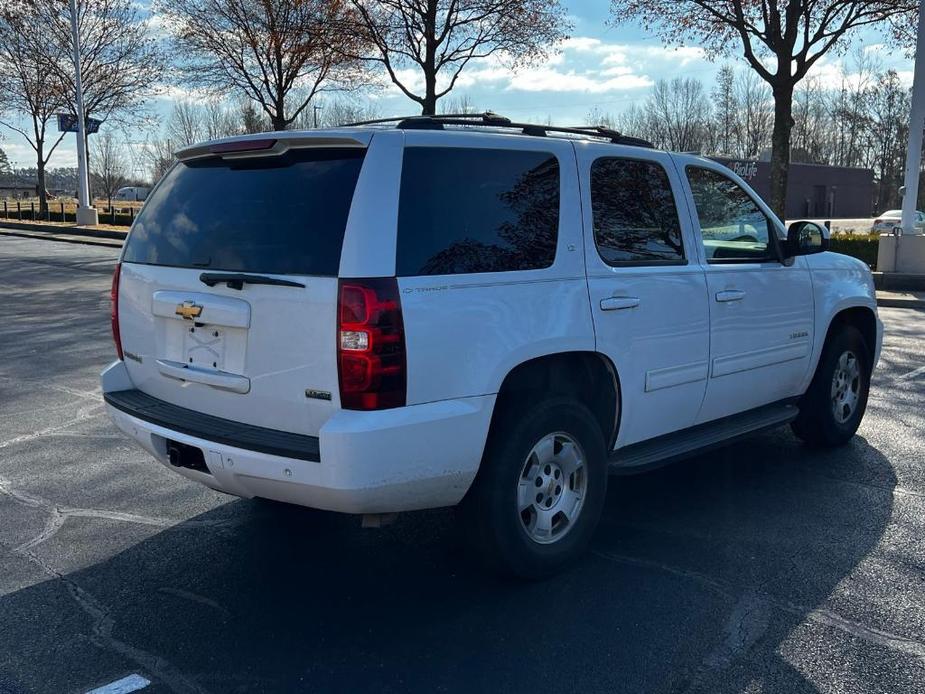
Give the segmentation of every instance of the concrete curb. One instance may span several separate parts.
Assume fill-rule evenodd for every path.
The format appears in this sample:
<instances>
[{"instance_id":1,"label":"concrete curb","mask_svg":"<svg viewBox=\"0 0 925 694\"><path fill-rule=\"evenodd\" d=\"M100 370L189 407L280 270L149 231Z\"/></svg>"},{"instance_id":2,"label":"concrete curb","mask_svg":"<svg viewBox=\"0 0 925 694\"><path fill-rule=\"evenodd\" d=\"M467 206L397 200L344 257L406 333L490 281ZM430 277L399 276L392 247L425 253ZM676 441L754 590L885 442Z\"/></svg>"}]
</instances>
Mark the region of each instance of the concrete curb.
<instances>
[{"instance_id":1,"label":"concrete curb","mask_svg":"<svg viewBox=\"0 0 925 694\"><path fill-rule=\"evenodd\" d=\"M877 297L877 307L901 308L906 309L916 309L921 310L925 309L925 300L916 299L894 298L883 298Z\"/></svg>"},{"instance_id":2,"label":"concrete curb","mask_svg":"<svg viewBox=\"0 0 925 694\"><path fill-rule=\"evenodd\" d=\"M47 224L19 222L13 222L0 218L0 227L13 230L30 231L53 234L61 234L77 236L84 236L119 240L124 241L127 232L105 229L96 229L88 227L68 226L59 226Z\"/></svg>"},{"instance_id":3,"label":"concrete curb","mask_svg":"<svg viewBox=\"0 0 925 694\"><path fill-rule=\"evenodd\" d=\"M925 274L891 273L878 272L872 273L876 289L880 290L899 291L925 291Z\"/></svg>"},{"instance_id":4,"label":"concrete curb","mask_svg":"<svg viewBox=\"0 0 925 694\"><path fill-rule=\"evenodd\" d=\"M124 242L112 239L87 236L82 236L62 234L56 234L45 231L35 232L24 230L11 230L0 228L0 236L6 236L22 238L37 239L48 241L54 241L75 244L95 246L111 248L121 248Z\"/></svg>"}]
</instances>

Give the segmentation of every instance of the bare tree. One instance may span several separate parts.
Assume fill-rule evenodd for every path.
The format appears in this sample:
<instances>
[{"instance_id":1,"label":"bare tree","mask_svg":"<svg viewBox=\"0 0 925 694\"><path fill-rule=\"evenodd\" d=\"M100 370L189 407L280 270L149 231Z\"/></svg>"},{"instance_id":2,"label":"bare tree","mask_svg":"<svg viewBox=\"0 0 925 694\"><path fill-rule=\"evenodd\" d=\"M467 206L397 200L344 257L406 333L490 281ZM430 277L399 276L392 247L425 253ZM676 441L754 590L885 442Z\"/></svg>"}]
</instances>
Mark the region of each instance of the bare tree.
<instances>
[{"instance_id":1,"label":"bare tree","mask_svg":"<svg viewBox=\"0 0 925 694\"><path fill-rule=\"evenodd\" d=\"M218 91L232 90L256 103L269 119L274 130L286 130L320 91L353 87L362 77L359 60L347 55L360 52L358 32L352 30L351 11L346 0L158 0L155 7L169 22L179 54L184 56L183 73L189 83Z\"/></svg>"},{"instance_id":2,"label":"bare tree","mask_svg":"<svg viewBox=\"0 0 925 694\"><path fill-rule=\"evenodd\" d=\"M146 138L141 150L142 158L146 164L152 184L156 184L170 168L175 161L174 153L176 149L169 139L149 135Z\"/></svg>"},{"instance_id":3,"label":"bare tree","mask_svg":"<svg viewBox=\"0 0 925 694\"><path fill-rule=\"evenodd\" d=\"M793 111L794 123L792 134L792 160L813 163L825 162L829 121L825 100L825 94L819 79L811 77L804 80L795 90Z\"/></svg>"},{"instance_id":4,"label":"bare tree","mask_svg":"<svg viewBox=\"0 0 925 694\"><path fill-rule=\"evenodd\" d=\"M231 136L240 133L242 129L235 117L233 110L229 108L218 99L212 99L205 104L204 109L203 123L205 139L210 140Z\"/></svg>"},{"instance_id":5,"label":"bare tree","mask_svg":"<svg viewBox=\"0 0 925 694\"><path fill-rule=\"evenodd\" d=\"M678 77L671 80L658 80L644 101L633 104L616 118L598 111L592 111L588 119L590 124L610 126L616 125L616 129L626 134L650 140L656 147L681 151L700 151L709 147L712 114L710 103L702 83L695 79Z\"/></svg>"},{"instance_id":6,"label":"bare tree","mask_svg":"<svg viewBox=\"0 0 925 694\"><path fill-rule=\"evenodd\" d=\"M770 86L774 100L774 116L771 164L771 206L779 214L783 214L789 169L794 88L823 55L841 49L843 36L856 29L878 23L886 29L892 28L888 22L900 15L911 18L918 9L918 0L671 0L610 0L614 22L635 20L655 29L667 43L678 43L689 38L697 40L716 56L741 50L750 67Z\"/></svg>"},{"instance_id":7,"label":"bare tree","mask_svg":"<svg viewBox=\"0 0 925 694\"><path fill-rule=\"evenodd\" d=\"M85 117L105 121L115 118L129 120L142 113L147 99L156 93L166 70L166 59L137 3L130 0L76 0L77 20L80 37L80 57ZM69 4L58 0L21 0L32 8L31 20L39 29L30 39L30 46L37 58L59 86L59 96L67 111L76 115L76 91Z\"/></svg>"},{"instance_id":8,"label":"bare tree","mask_svg":"<svg viewBox=\"0 0 925 694\"><path fill-rule=\"evenodd\" d=\"M587 115L585 121L587 125L603 126L603 127L619 129L618 123L620 119L609 112L605 111L599 107L593 107Z\"/></svg>"},{"instance_id":9,"label":"bare tree","mask_svg":"<svg viewBox=\"0 0 925 694\"><path fill-rule=\"evenodd\" d=\"M61 86L56 75L46 69L40 55L36 54L33 46L44 39L43 27L35 21L29 4L12 0L0 9L0 36L4 37L0 44L0 124L20 134L35 152L37 187L41 217L46 218L48 213L46 175L46 166L65 133L55 134L49 131L56 114L63 106ZM54 51L54 46L47 46L46 51Z\"/></svg>"},{"instance_id":10,"label":"bare tree","mask_svg":"<svg viewBox=\"0 0 925 694\"><path fill-rule=\"evenodd\" d=\"M899 188L902 184L905 166L910 105L910 93L901 83L898 74L891 70L879 76L869 94L868 111L868 150L872 155L872 166L878 174L878 197L877 206L881 211L900 204Z\"/></svg>"},{"instance_id":11,"label":"bare tree","mask_svg":"<svg viewBox=\"0 0 925 694\"><path fill-rule=\"evenodd\" d=\"M734 131L737 144L738 156L745 158L758 158L770 143L773 124L773 101L770 90L762 80L752 72L743 72L736 77L734 84L734 96L736 117L734 121Z\"/></svg>"},{"instance_id":12,"label":"bare tree","mask_svg":"<svg viewBox=\"0 0 925 694\"><path fill-rule=\"evenodd\" d=\"M732 154L734 150L735 124L737 117L737 107L734 94L735 72L731 65L726 64L719 71L716 78L716 83L712 91L712 100L715 106L714 119L715 134L713 150L723 154Z\"/></svg>"},{"instance_id":13,"label":"bare tree","mask_svg":"<svg viewBox=\"0 0 925 694\"><path fill-rule=\"evenodd\" d=\"M177 149L192 145L205 139L205 115L201 107L188 100L178 100L174 104L170 119L167 124L167 137Z\"/></svg>"},{"instance_id":14,"label":"bare tree","mask_svg":"<svg viewBox=\"0 0 925 694\"><path fill-rule=\"evenodd\" d=\"M4 150L0 147L0 175L9 175L12 171L11 165L8 156Z\"/></svg>"},{"instance_id":15,"label":"bare tree","mask_svg":"<svg viewBox=\"0 0 925 694\"><path fill-rule=\"evenodd\" d=\"M709 128L710 110L709 100L701 82L693 78L676 77L671 80L658 80L646 104L646 108L651 135L665 148L678 151L698 151L702 149L705 141L705 131Z\"/></svg>"},{"instance_id":16,"label":"bare tree","mask_svg":"<svg viewBox=\"0 0 925 694\"><path fill-rule=\"evenodd\" d=\"M420 105L425 116L436 114L438 100L451 92L463 70L471 61L496 56L513 67L534 62L545 57L552 48L565 37L570 28L565 11L558 0L351 0L359 15L366 38L374 49L368 58L383 65L393 83L408 97ZM422 84L421 88L399 71L406 66L418 68Z\"/></svg>"},{"instance_id":17,"label":"bare tree","mask_svg":"<svg viewBox=\"0 0 925 694\"><path fill-rule=\"evenodd\" d=\"M363 100L346 96L341 96L334 99L326 100L322 103L312 104L303 113L293 126L299 129L306 130L318 127L336 127L351 123L375 119L381 116L381 111L376 101ZM315 110L316 105L318 107L317 120Z\"/></svg>"},{"instance_id":18,"label":"bare tree","mask_svg":"<svg viewBox=\"0 0 925 694\"><path fill-rule=\"evenodd\" d=\"M456 96L450 96L443 101L441 108L442 112L448 114L475 114L478 110L473 103L471 97L467 94L463 94Z\"/></svg>"},{"instance_id":19,"label":"bare tree","mask_svg":"<svg viewBox=\"0 0 925 694\"><path fill-rule=\"evenodd\" d=\"M108 205L111 209L113 197L119 189L126 184L128 177L128 167L123 148L110 131L94 139L93 179L96 188L107 199Z\"/></svg>"}]
</instances>

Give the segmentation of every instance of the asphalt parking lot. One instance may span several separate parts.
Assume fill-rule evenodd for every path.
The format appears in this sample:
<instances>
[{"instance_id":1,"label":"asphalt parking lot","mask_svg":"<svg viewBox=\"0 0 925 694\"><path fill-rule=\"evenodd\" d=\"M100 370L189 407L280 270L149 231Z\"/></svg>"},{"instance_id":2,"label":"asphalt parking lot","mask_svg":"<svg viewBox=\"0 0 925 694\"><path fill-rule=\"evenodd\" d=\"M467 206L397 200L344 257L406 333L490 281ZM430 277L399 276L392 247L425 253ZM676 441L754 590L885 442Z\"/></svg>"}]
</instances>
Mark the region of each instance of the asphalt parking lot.
<instances>
[{"instance_id":1,"label":"asphalt parking lot","mask_svg":"<svg viewBox=\"0 0 925 694\"><path fill-rule=\"evenodd\" d=\"M451 510L408 514L386 529L363 530L356 519L222 496L173 475L119 434L104 415L97 374L113 357L108 320L108 294L115 249L6 237L0 245L0 693L86 691L134 674L151 681L143 692L749 692L922 692L925 680L925 312L882 308L887 328L885 348L862 429L850 446L831 452L810 451L783 429L644 476L614 479L593 549L572 571L544 583L518 584L486 574L461 547Z\"/></svg>"}]
</instances>

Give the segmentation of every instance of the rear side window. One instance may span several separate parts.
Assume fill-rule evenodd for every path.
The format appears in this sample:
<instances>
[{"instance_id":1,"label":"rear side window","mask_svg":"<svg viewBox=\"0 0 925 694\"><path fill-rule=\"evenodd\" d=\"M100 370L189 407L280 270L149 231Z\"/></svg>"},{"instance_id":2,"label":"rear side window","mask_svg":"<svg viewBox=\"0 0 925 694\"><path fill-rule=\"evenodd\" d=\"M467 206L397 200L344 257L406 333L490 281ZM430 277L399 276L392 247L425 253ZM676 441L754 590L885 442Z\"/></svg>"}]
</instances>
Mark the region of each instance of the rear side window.
<instances>
[{"instance_id":1,"label":"rear side window","mask_svg":"<svg viewBox=\"0 0 925 694\"><path fill-rule=\"evenodd\" d=\"M360 149L298 149L276 156L233 160L214 157L179 163L173 167L147 201L130 234L123 259L128 262L218 270L330 276L337 276L348 214L365 152Z\"/></svg>"},{"instance_id":2,"label":"rear side window","mask_svg":"<svg viewBox=\"0 0 925 694\"><path fill-rule=\"evenodd\" d=\"M664 168L655 162L616 158L601 158L594 161L591 168L591 197L595 241L601 258L610 265L641 264L677 264L685 262L679 218L669 180Z\"/></svg>"},{"instance_id":3,"label":"rear side window","mask_svg":"<svg viewBox=\"0 0 925 694\"><path fill-rule=\"evenodd\" d=\"M539 269L551 266L555 258L559 220L560 182L559 163L553 154L542 152L479 149L413 147L404 150L398 226L397 275L405 276L476 273Z\"/></svg>"}]
</instances>

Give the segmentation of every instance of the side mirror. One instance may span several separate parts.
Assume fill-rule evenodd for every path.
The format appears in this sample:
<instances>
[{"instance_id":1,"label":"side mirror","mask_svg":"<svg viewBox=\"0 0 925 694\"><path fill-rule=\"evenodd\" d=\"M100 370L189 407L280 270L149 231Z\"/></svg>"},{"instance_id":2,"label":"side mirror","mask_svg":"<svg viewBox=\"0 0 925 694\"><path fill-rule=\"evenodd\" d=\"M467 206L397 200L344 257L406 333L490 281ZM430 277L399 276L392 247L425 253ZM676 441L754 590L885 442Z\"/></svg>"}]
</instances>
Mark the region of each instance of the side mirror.
<instances>
[{"instance_id":1,"label":"side mirror","mask_svg":"<svg viewBox=\"0 0 925 694\"><path fill-rule=\"evenodd\" d=\"M789 257L819 253L829 250L829 236L826 228L812 221L796 221L789 225L787 239L787 253Z\"/></svg>"}]
</instances>

